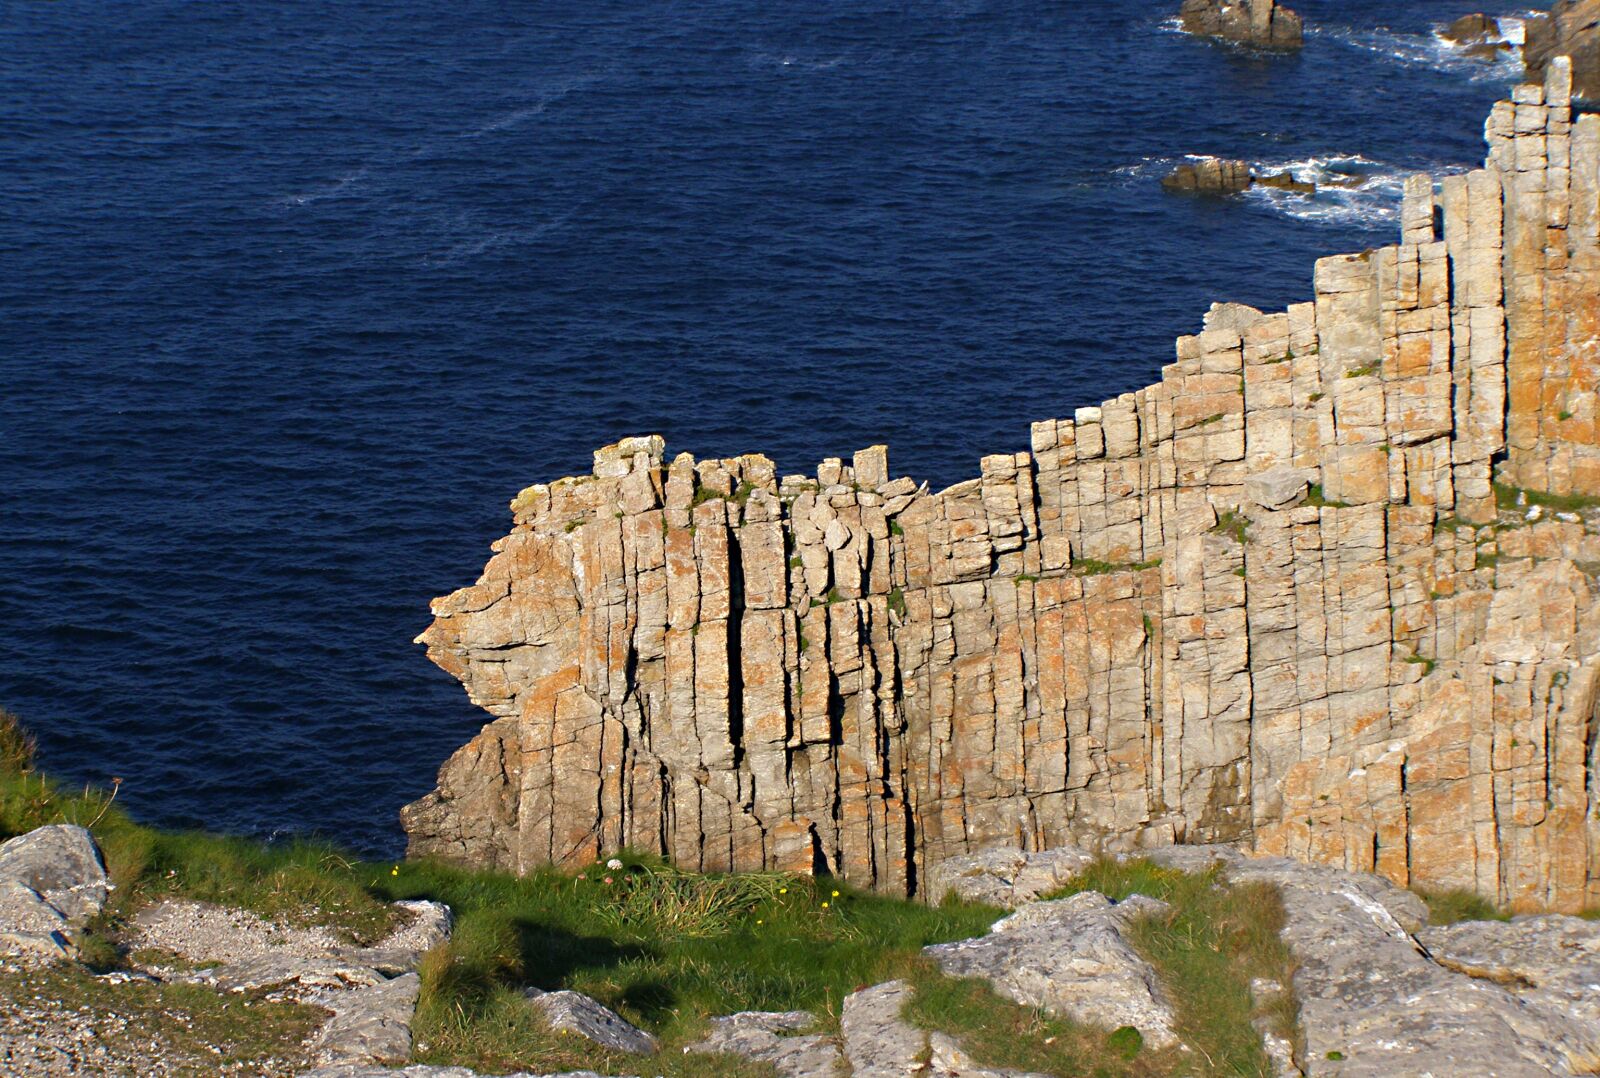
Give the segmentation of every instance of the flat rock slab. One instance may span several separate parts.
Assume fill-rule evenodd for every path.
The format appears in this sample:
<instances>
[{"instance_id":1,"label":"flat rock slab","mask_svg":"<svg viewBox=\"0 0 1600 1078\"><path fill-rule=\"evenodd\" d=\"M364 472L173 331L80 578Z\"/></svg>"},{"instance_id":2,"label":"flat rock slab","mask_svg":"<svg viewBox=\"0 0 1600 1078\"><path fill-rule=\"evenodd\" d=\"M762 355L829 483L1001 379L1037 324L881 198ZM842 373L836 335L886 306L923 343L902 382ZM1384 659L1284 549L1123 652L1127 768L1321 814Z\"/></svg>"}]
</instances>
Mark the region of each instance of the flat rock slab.
<instances>
[{"instance_id":1,"label":"flat rock slab","mask_svg":"<svg viewBox=\"0 0 1600 1078\"><path fill-rule=\"evenodd\" d=\"M66 958L76 952L69 931L92 918L104 908L111 887L100 851L86 829L72 825L48 825L0 844L0 951L44 959Z\"/></svg>"},{"instance_id":2,"label":"flat rock slab","mask_svg":"<svg viewBox=\"0 0 1600 1078\"><path fill-rule=\"evenodd\" d=\"M1139 895L1117 904L1097 892L1084 892L1065 899L1031 904L996 923L988 936L924 949L948 975L987 979L999 993L1016 1002L1076 1021L1109 1029L1130 1026L1138 1029L1146 1043L1157 1049L1177 1044L1172 1007L1154 970L1125 939L1125 930L1133 917L1166 911L1166 904Z\"/></svg>"},{"instance_id":3,"label":"flat rock slab","mask_svg":"<svg viewBox=\"0 0 1600 1078\"><path fill-rule=\"evenodd\" d=\"M734 1055L771 1064L780 1078L835 1078L840 1072L841 1052L832 1039L819 1035L802 1035L816 1026L816 1017L806 1011L789 1012L745 1012L712 1019L710 1033L703 1039L687 1048L693 1052Z\"/></svg>"},{"instance_id":4,"label":"flat rock slab","mask_svg":"<svg viewBox=\"0 0 1600 1078\"><path fill-rule=\"evenodd\" d=\"M913 996L913 988L901 981L892 981L853 993L842 1005L841 1026L851 1078L1049 1078L1041 1075L983 1068L975 1064L951 1036L936 1032L931 1034L908 1023L902 1013Z\"/></svg>"},{"instance_id":5,"label":"flat rock slab","mask_svg":"<svg viewBox=\"0 0 1600 1078\"><path fill-rule=\"evenodd\" d=\"M1283 936L1298 962L1293 984L1306 1050L1301 1064L1308 1078L1390 1078L1407 1075L1459 1078L1536 1078L1583 1073L1590 1034L1574 1016L1536 1008L1497 983L1467 976L1432 961L1412 936L1421 901L1379 878L1280 858L1238 859L1226 869L1230 880L1270 882L1280 890L1288 917Z\"/></svg>"},{"instance_id":6,"label":"flat rock slab","mask_svg":"<svg viewBox=\"0 0 1600 1078\"><path fill-rule=\"evenodd\" d=\"M928 874L928 898L935 905L951 893L964 900L1014 908L1060 887L1095 860L1094 856L1074 847L1061 847L1045 851L1026 852L1014 847L1002 847L947 859L931 867Z\"/></svg>"},{"instance_id":7,"label":"flat rock slab","mask_svg":"<svg viewBox=\"0 0 1600 1078\"><path fill-rule=\"evenodd\" d=\"M359 990L331 992L315 1001L333 1010L334 1016L319 1031L312 1044L316 1057L323 1062L404 1063L410 1059L412 1047L411 1024L420 990L420 977L413 972Z\"/></svg>"},{"instance_id":8,"label":"flat rock slab","mask_svg":"<svg viewBox=\"0 0 1600 1078\"><path fill-rule=\"evenodd\" d=\"M542 1013L554 1030L579 1035L609 1050L640 1054L654 1053L658 1043L652 1035L635 1027L613 1011L586 995L573 991L543 992L537 989L529 989L527 994L531 1004Z\"/></svg>"},{"instance_id":9,"label":"flat rock slab","mask_svg":"<svg viewBox=\"0 0 1600 1078\"><path fill-rule=\"evenodd\" d=\"M1583 1046L1588 1057L1600 1062L1600 924L1573 916L1545 915L1516 918L1509 922L1481 921L1422 928L1416 937L1436 963L1467 976L1499 984L1531 1008L1558 1022L1572 1018L1588 1039Z\"/></svg>"}]
</instances>

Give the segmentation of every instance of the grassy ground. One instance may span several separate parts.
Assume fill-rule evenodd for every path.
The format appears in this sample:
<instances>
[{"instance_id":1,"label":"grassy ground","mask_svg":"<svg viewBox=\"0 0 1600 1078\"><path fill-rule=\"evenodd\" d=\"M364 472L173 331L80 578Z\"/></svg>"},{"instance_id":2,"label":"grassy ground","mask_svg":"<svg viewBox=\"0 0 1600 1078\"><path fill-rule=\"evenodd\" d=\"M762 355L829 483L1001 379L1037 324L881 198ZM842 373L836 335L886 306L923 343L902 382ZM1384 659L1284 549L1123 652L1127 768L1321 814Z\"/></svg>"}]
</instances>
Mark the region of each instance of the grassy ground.
<instances>
[{"instance_id":1,"label":"grassy ground","mask_svg":"<svg viewBox=\"0 0 1600 1078\"><path fill-rule=\"evenodd\" d=\"M524 987L576 988L659 1036L665 1048L649 1069L668 1078L767 1076L770 1068L683 1053L711 1016L752 1009L809 1010L834 1029L843 998L859 988L902 976L918 989L910 1018L953 1033L980 1062L1056 1074L1135 1078L1183 1074L1252 1075L1267 1073L1252 1019L1249 980L1260 975L1288 982L1288 959L1276 936L1283 912L1270 888L1220 888L1211 875L1186 875L1141 862L1097 864L1066 890L1096 889L1118 899L1136 892L1167 900L1174 912L1137 923L1133 941L1158 968L1177 1003L1180 1034L1193 1053L1143 1050L1132 1030L1100 1031L1053 1019L999 998L982 982L948 979L919 953L927 944L983 934L1001 911L957 902L936 908L865 894L827 880L774 875L715 876L680 873L652 859L623 855L620 869L598 864L581 873L540 872L521 878L428 862L360 863L318 844L267 845L219 836L154 831L127 818L108 791L63 790L32 771L25 738L0 715L0 839L51 822L80 822L96 833L117 886L112 905L85 943L86 958L98 969L125 963L119 929L138 906L171 893L248 908L282 920L330 925L359 940L378 938L392 925L387 903L409 897L448 902L458 918L452 942L427 955L415 1032L418 1060L489 1071L577 1069L626 1074L638 1065L550 1032L523 1001ZM260 1018L238 1011L220 1017L248 1023Z\"/></svg>"}]
</instances>

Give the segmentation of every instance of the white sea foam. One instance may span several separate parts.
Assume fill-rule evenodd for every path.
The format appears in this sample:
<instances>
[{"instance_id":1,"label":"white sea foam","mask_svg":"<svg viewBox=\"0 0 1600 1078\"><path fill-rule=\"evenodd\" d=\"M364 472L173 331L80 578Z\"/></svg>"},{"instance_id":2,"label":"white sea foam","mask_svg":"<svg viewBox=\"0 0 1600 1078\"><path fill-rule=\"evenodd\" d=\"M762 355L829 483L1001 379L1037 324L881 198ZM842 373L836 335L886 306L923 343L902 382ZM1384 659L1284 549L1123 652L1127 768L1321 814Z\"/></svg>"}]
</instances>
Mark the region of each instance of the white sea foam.
<instances>
[{"instance_id":1,"label":"white sea foam","mask_svg":"<svg viewBox=\"0 0 1600 1078\"><path fill-rule=\"evenodd\" d=\"M298 206L310 204L327 199L343 197L351 193L353 188L365 180L369 172L368 167L361 167L333 182L300 194L285 196L281 201L286 205Z\"/></svg>"},{"instance_id":2,"label":"white sea foam","mask_svg":"<svg viewBox=\"0 0 1600 1078\"><path fill-rule=\"evenodd\" d=\"M1471 54L1467 47L1446 41L1442 36L1443 24L1426 34L1405 33L1384 28L1361 29L1333 26L1307 27L1306 34L1310 37L1324 38L1349 48L1375 55L1408 67L1421 67L1478 81L1514 81L1521 73L1521 48L1524 20L1514 16L1500 20L1508 48L1495 58L1488 58Z\"/></svg>"},{"instance_id":3,"label":"white sea foam","mask_svg":"<svg viewBox=\"0 0 1600 1078\"><path fill-rule=\"evenodd\" d=\"M797 52L756 52L749 56L747 62L752 69L765 69L789 72L816 72L832 70L846 63L849 58L848 54L829 56L816 54L808 55Z\"/></svg>"},{"instance_id":4,"label":"white sea foam","mask_svg":"<svg viewBox=\"0 0 1600 1078\"><path fill-rule=\"evenodd\" d=\"M1422 171L1438 176L1452 169L1435 164L1409 167L1374 160L1359 154L1330 154L1290 160L1260 160L1249 162L1255 175L1290 173L1298 182L1316 184L1315 195L1258 185L1242 196L1253 204L1297 220L1337 227L1379 227L1398 222L1406 177ZM1147 184L1165 177L1180 165L1204 159L1206 155L1189 154L1169 157L1149 157L1111 170L1122 186Z\"/></svg>"}]
</instances>

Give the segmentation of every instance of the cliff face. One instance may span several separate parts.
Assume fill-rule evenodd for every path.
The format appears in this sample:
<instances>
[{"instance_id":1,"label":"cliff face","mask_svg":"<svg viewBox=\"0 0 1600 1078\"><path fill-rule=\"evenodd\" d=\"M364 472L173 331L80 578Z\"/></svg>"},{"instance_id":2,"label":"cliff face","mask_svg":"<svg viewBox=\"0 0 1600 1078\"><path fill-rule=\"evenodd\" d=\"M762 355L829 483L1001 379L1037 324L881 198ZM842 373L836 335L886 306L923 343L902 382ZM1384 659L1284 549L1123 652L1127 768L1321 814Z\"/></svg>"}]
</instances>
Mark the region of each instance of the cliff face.
<instances>
[{"instance_id":1,"label":"cliff face","mask_svg":"<svg viewBox=\"0 0 1600 1078\"><path fill-rule=\"evenodd\" d=\"M1600 117L1571 118L1569 67L1561 61L1492 112L1484 170L1408 186L1400 245L1318 262L1313 300L1276 313L1217 306L1153 387L1033 427L1031 451L983 458L981 477L937 493L891 475L881 446L780 481L766 457L664 463L659 438L629 439L595 453L594 475L526 489L479 583L434 602L435 623L418 639L495 720L444 765L436 791L403 811L413 850L523 871L544 863L577 864L624 845L660 852L690 869L829 869L865 886L914 893L927 864L993 844L1130 846L1225 840L1435 887L1466 887L1515 905L1572 908L1600 898L1596 690L1600 667L1600 524L1569 507L1497 506L1490 473L1539 492L1600 494Z\"/></svg>"}]
</instances>

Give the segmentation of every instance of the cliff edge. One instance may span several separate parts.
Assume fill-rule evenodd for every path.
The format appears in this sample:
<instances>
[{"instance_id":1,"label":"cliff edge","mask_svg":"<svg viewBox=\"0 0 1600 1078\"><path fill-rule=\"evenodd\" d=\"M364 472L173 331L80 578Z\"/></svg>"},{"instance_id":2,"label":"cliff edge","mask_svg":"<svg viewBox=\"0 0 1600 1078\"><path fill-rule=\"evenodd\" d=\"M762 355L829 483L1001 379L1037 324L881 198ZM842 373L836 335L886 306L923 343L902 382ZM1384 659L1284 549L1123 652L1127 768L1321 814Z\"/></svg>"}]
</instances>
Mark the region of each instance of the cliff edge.
<instances>
[{"instance_id":1,"label":"cliff edge","mask_svg":"<svg viewBox=\"0 0 1600 1078\"><path fill-rule=\"evenodd\" d=\"M1468 888L1516 908L1575 909L1600 898L1596 689L1600 666L1600 524L1587 507L1600 490L1600 116L1572 117L1570 64L1560 58L1490 114L1486 167L1470 174L1408 182L1399 245L1317 262L1314 299L1276 313L1219 305L1154 386L1032 427L1031 451L984 457L979 477L936 493L891 473L882 446L781 480L766 457L666 461L660 438L631 438L596 452L593 475L527 488L512 504L515 523L474 585L438 600L420 643L495 719L442 767L437 790L402 811L412 851L523 872L542 863L575 865L624 846L663 854L687 869L828 870L884 891L917 893L928 865L999 844L1037 850L1072 843L1113 850L1221 841L1436 888Z\"/></svg>"}]
</instances>

